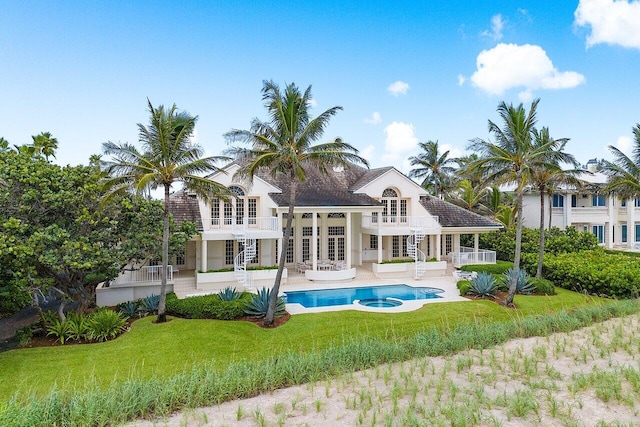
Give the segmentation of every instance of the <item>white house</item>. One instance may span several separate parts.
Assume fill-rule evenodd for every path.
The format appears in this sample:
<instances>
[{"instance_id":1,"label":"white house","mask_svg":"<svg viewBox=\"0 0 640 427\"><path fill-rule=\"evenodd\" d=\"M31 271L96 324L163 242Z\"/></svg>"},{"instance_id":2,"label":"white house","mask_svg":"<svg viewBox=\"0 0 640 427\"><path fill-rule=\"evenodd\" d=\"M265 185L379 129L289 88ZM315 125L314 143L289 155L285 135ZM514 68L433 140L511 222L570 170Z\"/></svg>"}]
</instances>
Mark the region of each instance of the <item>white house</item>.
<instances>
[{"instance_id":1,"label":"white house","mask_svg":"<svg viewBox=\"0 0 640 427\"><path fill-rule=\"evenodd\" d=\"M587 165L588 172L579 177L586 184L580 189L570 186L564 186L555 190L551 200L547 196L545 200L544 215L545 227L552 226L562 228L571 226L581 231L589 231L595 234L600 244L612 248L616 246L620 247L635 248L640 242L640 200L623 200L610 193L606 193L602 191L607 183L607 176L596 171L596 163L593 159ZM540 221L540 194L533 192L524 195L523 202L523 219L525 226L538 229Z\"/></svg>"},{"instance_id":2,"label":"white house","mask_svg":"<svg viewBox=\"0 0 640 427\"><path fill-rule=\"evenodd\" d=\"M426 191L393 167L369 169L351 165L345 168L333 168L324 173L308 167L306 181L298 185L290 243L286 255L286 277L291 274L304 275L307 280L318 282L346 282L355 278L360 270L372 271L379 279L401 273L415 278L444 273L447 260L455 260L457 264L468 262L495 262L495 256L478 249L478 234L498 230L501 224L428 195ZM237 196L229 202L217 200L207 203L184 191L172 194L171 209L177 221L191 220L201 225L200 234L187 243L184 253L174 259L173 268L178 270L183 295L219 289L230 285L247 288L273 284L274 270L257 270L251 267L277 266L288 209L289 183L283 176L276 179L261 170L250 184L236 180L233 176L240 166L234 162L208 177L228 187ZM475 248L460 248L461 234L475 234ZM387 260L407 259L412 262L396 265L382 263ZM123 285L132 280L118 282Z\"/></svg>"}]
</instances>

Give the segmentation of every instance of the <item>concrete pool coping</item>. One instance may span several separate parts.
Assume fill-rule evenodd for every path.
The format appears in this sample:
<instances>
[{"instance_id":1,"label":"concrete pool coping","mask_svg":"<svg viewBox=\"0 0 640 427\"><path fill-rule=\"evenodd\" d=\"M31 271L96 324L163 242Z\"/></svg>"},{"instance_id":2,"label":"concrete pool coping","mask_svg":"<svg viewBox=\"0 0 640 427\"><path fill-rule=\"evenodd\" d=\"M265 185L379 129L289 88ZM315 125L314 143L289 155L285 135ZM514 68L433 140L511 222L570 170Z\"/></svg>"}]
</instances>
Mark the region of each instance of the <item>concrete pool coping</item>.
<instances>
[{"instance_id":1,"label":"concrete pool coping","mask_svg":"<svg viewBox=\"0 0 640 427\"><path fill-rule=\"evenodd\" d=\"M282 293L296 291L305 291L327 289L333 289L391 285L406 285L412 287L429 287L443 289L443 293L438 293L439 298L403 301L402 305L395 307L367 307L362 305L351 303L353 304L322 307L307 308L297 303L286 303L286 310L291 314L318 313L336 311L353 310L376 313L397 313L414 311L421 308L426 304L452 302L471 301L459 295L459 291L456 286L456 282L452 275L443 277L429 277L418 280L410 279L378 280L354 281L349 283L316 285L310 284L290 285L281 290Z\"/></svg>"}]
</instances>

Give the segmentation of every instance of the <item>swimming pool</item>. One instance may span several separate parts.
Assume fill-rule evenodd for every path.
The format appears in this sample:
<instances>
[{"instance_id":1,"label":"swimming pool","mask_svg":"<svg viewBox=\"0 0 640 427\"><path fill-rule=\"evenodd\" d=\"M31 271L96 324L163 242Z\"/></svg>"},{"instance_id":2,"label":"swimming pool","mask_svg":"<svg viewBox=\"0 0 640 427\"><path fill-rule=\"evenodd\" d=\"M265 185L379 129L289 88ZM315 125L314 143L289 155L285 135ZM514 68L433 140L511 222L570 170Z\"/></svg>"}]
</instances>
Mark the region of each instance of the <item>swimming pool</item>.
<instances>
[{"instance_id":1,"label":"swimming pool","mask_svg":"<svg viewBox=\"0 0 640 427\"><path fill-rule=\"evenodd\" d=\"M436 294L444 292L442 289L427 287L413 287L405 285L383 285L379 286L358 287L300 291L292 291L284 293L286 303L297 303L306 308L325 307L343 305L348 305L357 302L367 307L389 308L401 305L403 301L442 298Z\"/></svg>"}]
</instances>

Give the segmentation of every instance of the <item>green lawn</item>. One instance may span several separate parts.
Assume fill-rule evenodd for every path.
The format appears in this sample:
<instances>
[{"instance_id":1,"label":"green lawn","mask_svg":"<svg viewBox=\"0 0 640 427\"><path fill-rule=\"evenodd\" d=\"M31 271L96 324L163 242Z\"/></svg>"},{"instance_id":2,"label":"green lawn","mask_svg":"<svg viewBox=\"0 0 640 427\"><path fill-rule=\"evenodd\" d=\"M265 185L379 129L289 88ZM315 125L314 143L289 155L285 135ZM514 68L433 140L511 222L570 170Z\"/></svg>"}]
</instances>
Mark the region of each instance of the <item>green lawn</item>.
<instances>
[{"instance_id":1,"label":"green lawn","mask_svg":"<svg viewBox=\"0 0 640 427\"><path fill-rule=\"evenodd\" d=\"M14 350L0 354L0 401L18 392L23 395L29 391L44 395L55 385L60 389L67 390L86 385L88 378L102 386L131 377L170 376L192 366L206 363L224 369L230 362L248 359L257 361L289 350L304 351L340 344L343 340L357 336L393 337L407 337L434 325L443 328L449 328L460 322L478 322L507 320L514 317L543 313L550 313L587 304L595 304L603 300L557 288L558 295L552 297L530 296L516 296L517 310L506 309L491 301L480 301L427 304L422 309L407 313L386 314L346 311L315 314L295 315L284 325L272 330L266 330L245 322L174 319L165 324L157 325L152 323L153 317L145 318L134 323L131 331L113 341L97 344Z\"/></svg>"}]
</instances>

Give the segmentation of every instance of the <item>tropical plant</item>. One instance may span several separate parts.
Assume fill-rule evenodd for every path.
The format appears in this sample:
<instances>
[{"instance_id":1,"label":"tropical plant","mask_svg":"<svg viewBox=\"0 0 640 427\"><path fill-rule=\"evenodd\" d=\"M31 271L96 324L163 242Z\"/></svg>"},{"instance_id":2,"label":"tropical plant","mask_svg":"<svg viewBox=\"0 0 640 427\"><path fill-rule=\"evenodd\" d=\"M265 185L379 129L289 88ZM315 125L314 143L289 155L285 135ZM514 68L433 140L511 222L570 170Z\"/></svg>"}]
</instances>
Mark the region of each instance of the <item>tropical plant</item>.
<instances>
[{"instance_id":1,"label":"tropical plant","mask_svg":"<svg viewBox=\"0 0 640 427\"><path fill-rule=\"evenodd\" d=\"M125 330L126 326L126 319L122 313L106 309L100 309L90 315L88 319L89 329L89 335L91 339L100 342L115 338Z\"/></svg>"},{"instance_id":2,"label":"tropical plant","mask_svg":"<svg viewBox=\"0 0 640 427\"><path fill-rule=\"evenodd\" d=\"M264 287L258 291L257 295L253 295L251 300L245 304L245 313L248 315L261 318L266 316L270 309L271 296L273 291L265 287ZM274 312L274 317L279 317L285 314L286 310L286 306L284 300L279 296L276 301L276 308Z\"/></svg>"},{"instance_id":3,"label":"tropical plant","mask_svg":"<svg viewBox=\"0 0 640 427\"><path fill-rule=\"evenodd\" d=\"M64 321L57 319L51 323L47 327L47 335L51 335L55 338L63 345L68 338L70 331L70 322Z\"/></svg>"},{"instance_id":4,"label":"tropical plant","mask_svg":"<svg viewBox=\"0 0 640 427\"><path fill-rule=\"evenodd\" d=\"M486 213L489 209L482 204L487 194L487 189L480 184L474 187L472 185L471 181L464 179L459 182L457 191L452 194L452 202L457 205L467 210L479 213Z\"/></svg>"},{"instance_id":5,"label":"tropical plant","mask_svg":"<svg viewBox=\"0 0 640 427\"><path fill-rule=\"evenodd\" d=\"M614 157L613 162L604 160L601 171L608 176L608 183L603 191L612 191L619 195L623 199L640 198L640 122L632 130L634 137L632 155L629 157L616 147L610 145L609 148Z\"/></svg>"},{"instance_id":6,"label":"tropical plant","mask_svg":"<svg viewBox=\"0 0 640 427\"><path fill-rule=\"evenodd\" d=\"M236 300L241 298L242 294L242 293L236 290L236 288L232 288L228 286L224 289L220 291L219 291L218 295L222 301L231 301Z\"/></svg>"},{"instance_id":7,"label":"tropical plant","mask_svg":"<svg viewBox=\"0 0 640 427\"><path fill-rule=\"evenodd\" d=\"M440 149L437 141L419 142L419 146L421 153L416 156L409 157L410 166L418 166L409 172L409 177L414 178L422 179L421 186L426 189L433 189L433 194L437 197L441 197L445 189L450 186L453 179L453 175L456 169L452 166L457 160L449 157L450 150L440 153Z\"/></svg>"},{"instance_id":8,"label":"tropical plant","mask_svg":"<svg viewBox=\"0 0 640 427\"><path fill-rule=\"evenodd\" d=\"M280 253L277 273L274 282L272 296L264 323L269 326L273 323L278 295L290 240L298 183L306 181L307 169L315 168L324 173L331 166L347 166L351 163L359 163L368 167L368 162L357 154L359 150L344 142L340 137L328 142L313 145L323 134L330 120L343 107L337 106L330 108L313 119L310 115L312 97L310 85L303 94L294 83L288 84L282 93L277 84L272 81L263 81L262 97L269 116L269 121L265 122L258 119L254 119L249 130L232 130L224 135L229 143L239 142L249 144L251 148L233 147L226 151L243 162L236 176L252 181L258 170L266 170L274 177L284 176L289 180L288 211Z\"/></svg>"},{"instance_id":9,"label":"tropical plant","mask_svg":"<svg viewBox=\"0 0 640 427\"><path fill-rule=\"evenodd\" d=\"M497 290L498 290L497 285L498 285L495 278L492 274L481 272L480 274L471 280L471 285L466 293L476 296L481 297L488 297L495 298Z\"/></svg>"},{"instance_id":10,"label":"tropical plant","mask_svg":"<svg viewBox=\"0 0 640 427\"><path fill-rule=\"evenodd\" d=\"M502 223L505 229L509 229L513 227L516 217L516 207L514 206L502 205L498 212L495 216L495 219Z\"/></svg>"},{"instance_id":11,"label":"tropical plant","mask_svg":"<svg viewBox=\"0 0 640 427\"><path fill-rule=\"evenodd\" d=\"M538 263L535 278L542 278L542 271L545 240L544 225L545 195L550 194L557 185L568 183L578 185L580 180L576 177L584 171L576 169L579 164L573 155L564 152L564 148L569 140L568 138L555 139L550 136L548 127L544 127L539 131L533 128L533 148L548 146L543 156L543 162L537 162L532 169L531 176L531 184L538 190L540 198L540 210ZM575 169L563 170L562 164L572 165Z\"/></svg>"},{"instance_id":12,"label":"tropical plant","mask_svg":"<svg viewBox=\"0 0 640 427\"><path fill-rule=\"evenodd\" d=\"M201 175L221 170L215 165L222 157L202 157L204 150L198 145L192 142L192 138L197 118L185 112L179 112L175 104L168 109L161 105L156 108L148 101L150 120L149 126L138 124L139 140L142 144L142 152L129 143L119 144L109 142L103 143L103 150L106 155L111 155L113 159L103 163L104 169L109 176L104 182L105 187L109 189L111 194L133 189L137 194L141 194L146 190L161 187L164 192L164 202L161 281L160 297L157 322L166 322L166 295L169 252L169 198L171 187L179 182L206 202L216 197L226 199L231 195L228 189L222 185L206 178Z\"/></svg>"},{"instance_id":13,"label":"tropical plant","mask_svg":"<svg viewBox=\"0 0 640 427\"><path fill-rule=\"evenodd\" d=\"M52 136L50 132L43 132L37 135L32 136L33 144L29 147L33 149L33 154L37 156L43 155L48 162L50 156L55 157L55 151L58 147L58 143L57 139Z\"/></svg>"},{"instance_id":14,"label":"tropical plant","mask_svg":"<svg viewBox=\"0 0 640 427\"><path fill-rule=\"evenodd\" d=\"M139 306L137 302L135 301L128 301L117 305L118 310L124 315L130 318L136 316L139 312Z\"/></svg>"},{"instance_id":15,"label":"tropical plant","mask_svg":"<svg viewBox=\"0 0 640 427\"><path fill-rule=\"evenodd\" d=\"M536 288L528 274L522 269L518 270L510 269L503 273L503 282L506 287L514 280L516 281L516 293L520 294L529 295L535 292Z\"/></svg>"},{"instance_id":16,"label":"tropical plant","mask_svg":"<svg viewBox=\"0 0 640 427\"><path fill-rule=\"evenodd\" d=\"M141 299L140 302L140 310L150 314L157 313L160 300L160 295L154 294Z\"/></svg>"},{"instance_id":17,"label":"tropical plant","mask_svg":"<svg viewBox=\"0 0 640 427\"><path fill-rule=\"evenodd\" d=\"M74 313L70 313L65 322L68 323L68 333L67 335L69 339L79 342L89 337L89 324L88 319L85 315Z\"/></svg>"},{"instance_id":18,"label":"tropical plant","mask_svg":"<svg viewBox=\"0 0 640 427\"><path fill-rule=\"evenodd\" d=\"M534 146L532 139L532 133L537 120L536 111L539 99L532 101L528 114L522 104L517 107L502 102L498 107L498 112L503 124L503 128L489 119L489 132L495 137L495 142L487 141L477 138L472 140L469 148L480 154L480 158L471 165L469 169L482 171L486 181L496 185L505 184L516 184L516 210L517 214L514 265L515 270L520 270L522 222L523 193L526 185L531 182L531 176L533 169L536 165L544 163L545 157L553 142L538 146ZM516 289L515 275L503 304L512 305Z\"/></svg>"}]
</instances>

